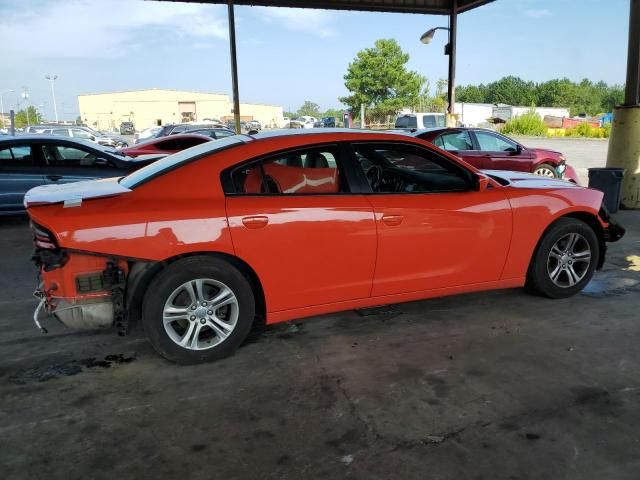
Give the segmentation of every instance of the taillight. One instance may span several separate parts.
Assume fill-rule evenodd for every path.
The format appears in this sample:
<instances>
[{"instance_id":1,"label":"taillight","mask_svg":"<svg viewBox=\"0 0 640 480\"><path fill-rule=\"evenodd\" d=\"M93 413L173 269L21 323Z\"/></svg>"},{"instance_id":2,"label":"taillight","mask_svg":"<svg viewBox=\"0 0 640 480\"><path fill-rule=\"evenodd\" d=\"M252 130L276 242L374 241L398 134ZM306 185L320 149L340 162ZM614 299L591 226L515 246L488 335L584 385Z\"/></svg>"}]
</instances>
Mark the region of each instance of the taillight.
<instances>
[{"instance_id":1,"label":"taillight","mask_svg":"<svg viewBox=\"0 0 640 480\"><path fill-rule=\"evenodd\" d=\"M45 228L31 221L31 228L33 235L33 239L35 244L37 248L50 249L54 249L58 248L54 235L49 231Z\"/></svg>"}]
</instances>

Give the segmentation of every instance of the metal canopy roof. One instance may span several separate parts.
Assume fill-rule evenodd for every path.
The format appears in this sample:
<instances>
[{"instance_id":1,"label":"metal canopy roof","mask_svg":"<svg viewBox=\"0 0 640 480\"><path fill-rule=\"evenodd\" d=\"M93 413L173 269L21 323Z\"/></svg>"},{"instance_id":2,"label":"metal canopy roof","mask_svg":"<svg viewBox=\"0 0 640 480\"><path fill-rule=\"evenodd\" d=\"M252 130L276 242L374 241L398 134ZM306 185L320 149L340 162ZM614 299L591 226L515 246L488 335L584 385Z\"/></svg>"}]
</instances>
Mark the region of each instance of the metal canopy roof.
<instances>
[{"instance_id":1,"label":"metal canopy roof","mask_svg":"<svg viewBox=\"0 0 640 480\"><path fill-rule=\"evenodd\" d=\"M311 8L337 10L349 10L404 13L437 14L447 15L451 13L454 2L453 0L234 0L234 5L304 8ZM490 3L495 0L457 0L457 12L461 13L481 6ZM229 0L168 0L183 2L218 4L227 4Z\"/></svg>"}]
</instances>

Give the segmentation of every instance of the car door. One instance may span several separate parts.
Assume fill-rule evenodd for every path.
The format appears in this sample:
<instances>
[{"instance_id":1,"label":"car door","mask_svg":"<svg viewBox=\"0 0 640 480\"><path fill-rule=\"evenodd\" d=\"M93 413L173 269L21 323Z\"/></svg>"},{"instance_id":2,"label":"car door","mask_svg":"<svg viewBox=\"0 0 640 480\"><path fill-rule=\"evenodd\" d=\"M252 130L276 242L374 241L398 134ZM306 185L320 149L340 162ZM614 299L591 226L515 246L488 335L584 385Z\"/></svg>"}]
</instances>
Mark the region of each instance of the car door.
<instances>
[{"instance_id":1,"label":"car door","mask_svg":"<svg viewBox=\"0 0 640 480\"><path fill-rule=\"evenodd\" d=\"M367 196L374 209L378 234L377 259L372 293L374 297L494 281L499 279L504 266L510 242L512 224L511 209L506 197L498 187L478 191L473 188L474 174L433 151L413 145L399 142L353 143L354 154L362 172L368 180L367 186L371 194Z\"/></svg>"},{"instance_id":2,"label":"car door","mask_svg":"<svg viewBox=\"0 0 640 480\"><path fill-rule=\"evenodd\" d=\"M483 168L490 169L519 171L530 172L531 157L530 153L516 142L504 136L497 133L483 130L473 130L478 150L484 155L485 163Z\"/></svg>"},{"instance_id":3,"label":"car door","mask_svg":"<svg viewBox=\"0 0 640 480\"><path fill-rule=\"evenodd\" d=\"M43 171L46 183L51 184L69 183L78 181L127 175L131 170L116 167L108 156L99 151L74 145L62 143L48 143L41 146L43 156L45 160Z\"/></svg>"},{"instance_id":4,"label":"car door","mask_svg":"<svg viewBox=\"0 0 640 480\"><path fill-rule=\"evenodd\" d=\"M364 195L349 193L349 168L344 168L342 150L339 145L333 144L291 150L255 160L239 167L229 173L229 182L225 189L228 220L235 252L253 268L260 279L268 299L267 312L273 312L370 297L376 250L376 227L372 208Z\"/></svg>"},{"instance_id":5,"label":"car door","mask_svg":"<svg viewBox=\"0 0 640 480\"><path fill-rule=\"evenodd\" d=\"M461 158L465 161L478 169L487 168L487 164L484 153L475 148L472 138L468 130L460 129L449 129L437 136L432 143L437 146Z\"/></svg>"},{"instance_id":6,"label":"car door","mask_svg":"<svg viewBox=\"0 0 640 480\"><path fill-rule=\"evenodd\" d=\"M41 166L39 164L37 156L33 154L31 146L23 144L8 145L0 146L0 211L5 212L24 211L23 201L25 193L32 188L46 183Z\"/></svg>"}]
</instances>

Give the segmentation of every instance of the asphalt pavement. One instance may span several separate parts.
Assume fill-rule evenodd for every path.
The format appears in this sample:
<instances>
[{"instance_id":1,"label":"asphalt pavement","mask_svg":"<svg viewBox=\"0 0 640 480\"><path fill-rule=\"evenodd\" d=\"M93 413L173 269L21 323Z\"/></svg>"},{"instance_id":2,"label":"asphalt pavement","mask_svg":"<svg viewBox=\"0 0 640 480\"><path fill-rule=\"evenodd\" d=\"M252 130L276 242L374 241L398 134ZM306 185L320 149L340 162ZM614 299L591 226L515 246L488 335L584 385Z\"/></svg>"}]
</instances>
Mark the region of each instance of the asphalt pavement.
<instances>
[{"instance_id":1,"label":"asphalt pavement","mask_svg":"<svg viewBox=\"0 0 640 480\"><path fill-rule=\"evenodd\" d=\"M521 288L414 302L363 312L352 311L283 324L255 332L235 356L216 363L185 367L170 364L154 354L140 331L123 339L110 332L76 332L49 321L50 334L40 334L33 324L35 272L29 261L31 246L26 219L0 219L0 409L0 476L4 479L218 479L544 479L638 479L640 459L640 212L621 212L618 219L631 229L624 239L611 246L605 270L598 273L586 292L570 299L554 301L527 294Z\"/></svg>"},{"instance_id":2,"label":"asphalt pavement","mask_svg":"<svg viewBox=\"0 0 640 480\"><path fill-rule=\"evenodd\" d=\"M588 168L594 168L605 167L608 148L608 139L569 138L557 137L548 138L540 137L514 137L522 144L529 147L550 149L561 152L565 155L567 163L573 166L576 170L582 185L588 186Z\"/></svg>"}]
</instances>

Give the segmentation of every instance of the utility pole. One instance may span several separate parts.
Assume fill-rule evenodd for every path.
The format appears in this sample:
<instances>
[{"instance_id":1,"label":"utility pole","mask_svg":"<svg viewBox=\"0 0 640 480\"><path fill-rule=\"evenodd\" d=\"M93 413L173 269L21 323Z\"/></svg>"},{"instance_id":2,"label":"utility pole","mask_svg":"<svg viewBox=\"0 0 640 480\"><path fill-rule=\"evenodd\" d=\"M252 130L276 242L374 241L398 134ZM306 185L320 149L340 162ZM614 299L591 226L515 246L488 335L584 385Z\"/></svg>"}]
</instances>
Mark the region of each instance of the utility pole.
<instances>
[{"instance_id":1,"label":"utility pole","mask_svg":"<svg viewBox=\"0 0 640 480\"><path fill-rule=\"evenodd\" d=\"M29 94L26 86L22 86L22 92L21 96L23 100L23 103L27 104L26 105L25 113L26 113L27 122L27 126L30 125L29 111L29 107L28 102Z\"/></svg>"},{"instance_id":2,"label":"utility pole","mask_svg":"<svg viewBox=\"0 0 640 480\"><path fill-rule=\"evenodd\" d=\"M56 101L55 95L54 82L58 77L57 75L46 75L45 78L50 81L52 94L54 110L55 114L55 120L57 124L58 122L58 115Z\"/></svg>"},{"instance_id":3,"label":"utility pole","mask_svg":"<svg viewBox=\"0 0 640 480\"><path fill-rule=\"evenodd\" d=\"M11 93L15 91L13 89L9 89L4 91L0 92L0 121L3 129L5 125L4 116L4 112L3 95L7 93Z\"/></svg>"}]
</instances>

